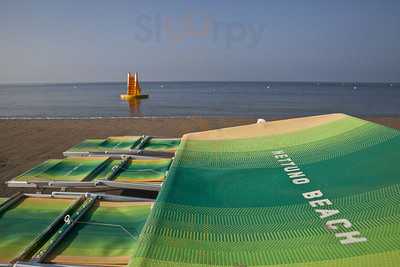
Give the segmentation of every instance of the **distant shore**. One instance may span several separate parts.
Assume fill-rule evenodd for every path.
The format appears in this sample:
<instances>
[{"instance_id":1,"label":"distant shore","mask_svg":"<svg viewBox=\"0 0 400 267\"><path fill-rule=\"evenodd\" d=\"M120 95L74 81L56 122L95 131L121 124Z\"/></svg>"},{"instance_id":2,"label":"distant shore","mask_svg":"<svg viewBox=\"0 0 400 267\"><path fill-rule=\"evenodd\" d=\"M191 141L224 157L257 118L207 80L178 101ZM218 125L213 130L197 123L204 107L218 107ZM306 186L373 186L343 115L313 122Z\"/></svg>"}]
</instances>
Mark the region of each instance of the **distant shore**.
<instances>
[{"instance_id":1,"label":"distant shore","mask_svg":"<svg viewBox=\"0 0 400 267\"><path fill-rule=\"evenodd\" d=\"M9 180L45 160L52 158L62 158L62 152L85 139L90 138L104 138L109 136L122 135L147 135L167 137L181 137L184 133L208 130L254 123L257 118L207 118L193 117L165 118L157 117L149 118L117 118L111 119L107 118L89 119L0 119L0 145L1 149L0 156L0 196L7 196L19 190L7 188L4 182ZM364 119L394 128L400 129L400 117L362 117Z\"/></svg>"}]
</instances>

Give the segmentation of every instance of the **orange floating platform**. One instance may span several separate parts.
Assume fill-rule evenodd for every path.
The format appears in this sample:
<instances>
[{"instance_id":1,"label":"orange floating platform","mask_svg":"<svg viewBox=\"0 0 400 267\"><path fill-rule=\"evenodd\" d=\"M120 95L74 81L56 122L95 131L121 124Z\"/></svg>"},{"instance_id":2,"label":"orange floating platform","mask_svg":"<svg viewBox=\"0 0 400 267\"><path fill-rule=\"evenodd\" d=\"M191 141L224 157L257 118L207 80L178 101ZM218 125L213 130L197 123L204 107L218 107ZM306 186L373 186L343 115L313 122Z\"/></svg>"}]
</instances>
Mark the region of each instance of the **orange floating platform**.
<instances>
[{"instance_id":1,"label":"orange floating platform","mask_svg":"<svg viewBox=\"0 0 400 267\"><path fill-rule=\"evenodd\" d=\"M141 89L139 83L138 77L138 73L136 71L133 76L130 72L128 72L127 83L127 93L125 94L121 94L120 97L123 100L130 101L128 100L137 99L142 99L147 98L150 96L141 94Z\"/></svg>"}]
</instances>

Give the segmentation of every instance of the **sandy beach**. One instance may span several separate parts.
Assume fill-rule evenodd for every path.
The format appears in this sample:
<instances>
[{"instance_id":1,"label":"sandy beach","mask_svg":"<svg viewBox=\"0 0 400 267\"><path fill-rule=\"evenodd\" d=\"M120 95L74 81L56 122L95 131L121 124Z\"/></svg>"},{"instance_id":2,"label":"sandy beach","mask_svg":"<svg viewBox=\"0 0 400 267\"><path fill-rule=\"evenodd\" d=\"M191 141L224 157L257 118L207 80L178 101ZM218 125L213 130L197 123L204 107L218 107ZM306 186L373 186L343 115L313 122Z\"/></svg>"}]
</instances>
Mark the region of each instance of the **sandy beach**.
<instances>
[{"instance_id":1,"label":"sandy beach","mask_svg":"<svg viewBox=\"0 0 400 267\"><path fill-rule=\"evenodd\" d=\"M41 162L51 158L62 158L62 152L85 139L90 138L103 138L114 135L147 135L165 137L179 137L186 133L254 123L257 118L128 118L126 119L87 119L71 120L67 119L41 120L0 120L0 145L1 149L0 156L0 196L7 196L17 191L16 189L11 189L7 188L4 182L11 179ZM391 127L400 129L400 118L394 117L365 117L365 119ZM30 190L17 190L19 191L29 191Z\"/></svg>"}]
</instances>

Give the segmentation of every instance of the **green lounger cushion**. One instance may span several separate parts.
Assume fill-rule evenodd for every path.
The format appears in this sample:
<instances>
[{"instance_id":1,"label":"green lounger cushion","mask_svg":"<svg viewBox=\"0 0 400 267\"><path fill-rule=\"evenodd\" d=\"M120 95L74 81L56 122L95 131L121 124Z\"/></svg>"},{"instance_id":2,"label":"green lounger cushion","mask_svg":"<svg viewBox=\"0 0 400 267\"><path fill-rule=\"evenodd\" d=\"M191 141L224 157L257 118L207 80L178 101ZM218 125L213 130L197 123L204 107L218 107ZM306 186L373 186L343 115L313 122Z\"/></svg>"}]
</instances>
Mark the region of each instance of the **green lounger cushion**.
<instances>
[{"instance_id":1,"label":"green lounger cushion","mask_svg":"<svg viewBox=\"0 0 400 267\"><path fill-rule=\"evenodd\" d=\"M119 202L97 201L94 207L83 216L72 230L62 241L56 248L52 254L46 259L46 262L60 264L83 265L108 266L127 266L131 254L135 252L137 245L138 236L150 211L152 203L146 202Z\"/></svg>"},{"instance_id":2,"label":"green lounger cushion","mask_svg":"<svg viewBox=\"0 0 400 267\"><path fill-rule=\"evenodd\" d=\"M126 165L120 169L116 176L111 179L111 181L120 182L161 182L163 181L172 161L171 159L165 159L161 158L159 159L149 159L139 160L141 159L130 160L127 165ZM121 164L121 160L113 160L103 171L96 176L96 179L104 179L112 173L112 168L117 165Z\"/></svg>"},{"instance_id":3,"label":"green lounger cushion","mask_svg":"<svg viewBox=\"0 0 400 267\"><path fill-rule=\"evenodd\" d=\"M180 139L172 138L174 139L158 138L151 138L148 143L145 144L144 148L145 152L146 150L153 151L168 151L175 152L180 143Z\"/></svg>"},{"instance_id":4,"label":"green lounger cushion","mask_svg":"<svg viewBox=\"0 0 400 267\"><path fill-rule=\"evenodd\" d=\"M146 159L139 159L129 160L128 164L124 166L112 177L113 169L122 163L122 160L116 160L106 157L70 157L60 160L50 160L38 165L14 179L15 181L38 182L56 181L63 182L78 182L85 181L102 180L106 179L111 181L124 182L162 182L171 163L171 159L158 158Z\"/></svg>"},{"instance_id":5,"label":"green lounger cushion","mask_svg":"<svg viewBox=\"0 0 400 267\"><path fill-rule=\"evenodd\" d=\"M103 165L108 164L109 158L105 157L95 157L91 158L87 157L72 157L59 160L48 160L30 170L15 178L16 181L82 181L86 179L91 180L96 173Z\"/></svg>"},{"instance_id":6,"label":"green lounger cushion","mask_svg":"<svg viewBox=\"0 0 400 267\"><path fill-rule=\"evenodd\" d=\"M71 205L73 200L67 199L30 198L25 198L19 203L3 213L0 217L0 263L8 263L22 252L25 247L26 247L55 220L55 218Z\"/></svg>"},{"instance_id":7,"label":"green lounger cushion","mask_svg":"<svg viewBox=\"0 0 400 267\"><path fill-rule=\"evenodd\" d=\"M110 137L106 139L88 139L79 144L72 147L67 151L74 152L98 152L118 150L128 150L134 147L138 143L141 138L140 136L120 136L118 137Z\"/></svg>"}]
</instances>

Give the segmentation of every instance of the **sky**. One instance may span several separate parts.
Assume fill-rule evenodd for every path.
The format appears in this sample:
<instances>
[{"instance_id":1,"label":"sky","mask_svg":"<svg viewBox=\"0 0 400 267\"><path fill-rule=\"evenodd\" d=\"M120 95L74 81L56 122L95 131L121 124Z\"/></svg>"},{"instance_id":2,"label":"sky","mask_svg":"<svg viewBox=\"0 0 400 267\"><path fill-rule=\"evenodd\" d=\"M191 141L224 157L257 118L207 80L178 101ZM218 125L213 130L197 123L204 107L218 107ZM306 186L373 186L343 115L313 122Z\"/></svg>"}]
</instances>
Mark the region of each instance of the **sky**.
<instances>
[{"instance_id":1,"label":"sky","mask_svg":"<svg viewBox=\"0 0 400 267\"><path fill-rule=\"evenodd\" d=\"M65 82L122 81L126 79L126 72L139 71L142 80L151 81L339 81L400 82L400 1L396 0L254 0L250 1L222 0L183 1L173 0L154 1L150 0L140 1L108 1L1 0L0 5L0 83L25 82Z\"/></svg>"}]
</instances>

